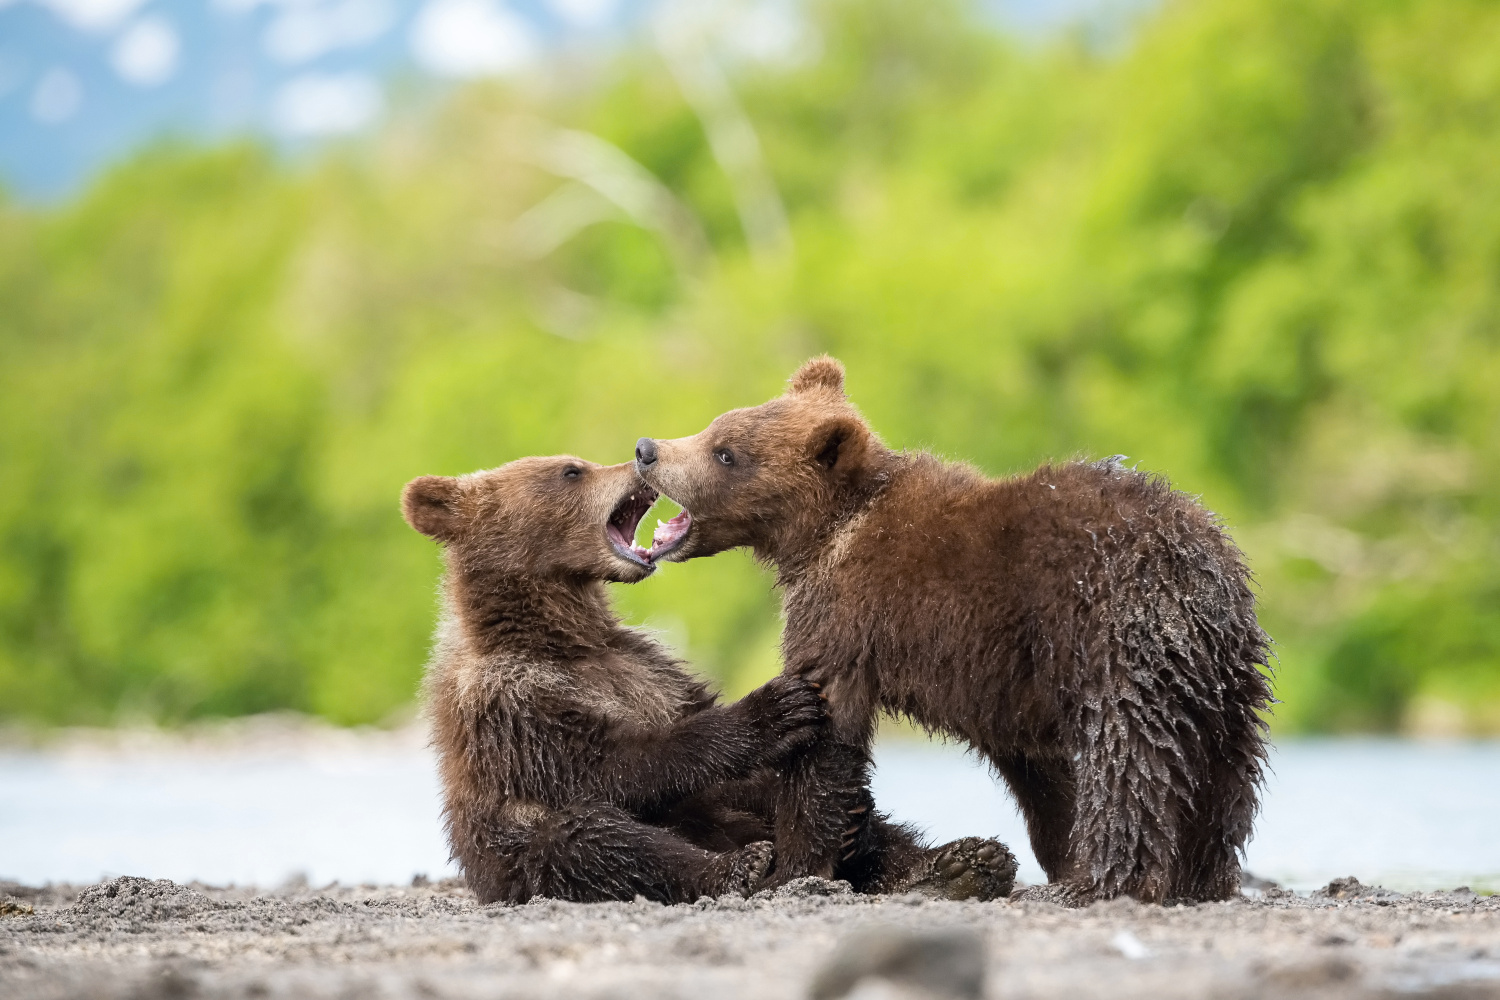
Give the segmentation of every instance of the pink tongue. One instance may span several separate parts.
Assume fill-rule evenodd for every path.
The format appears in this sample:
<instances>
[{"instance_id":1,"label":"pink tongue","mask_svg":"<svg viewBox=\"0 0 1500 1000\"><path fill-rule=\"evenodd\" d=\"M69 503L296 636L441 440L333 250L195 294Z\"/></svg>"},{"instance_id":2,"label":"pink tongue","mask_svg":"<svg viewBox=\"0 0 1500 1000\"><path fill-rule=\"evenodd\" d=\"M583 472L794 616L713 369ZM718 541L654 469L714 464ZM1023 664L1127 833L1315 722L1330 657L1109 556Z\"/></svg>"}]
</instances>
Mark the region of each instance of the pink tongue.
<instances>
[{"instance_id":1,"label":"pink tongue","mask_svg":"<svg viewBox=\"0 0 1500 1000\"><path fill-rule=\"evenodd\" d=\"M687 528L687 520L683 515L679 515L666 522L658 525L653 534L653 548L659 546L677 541L683 535Z\"/></svg>"}]
</instances>

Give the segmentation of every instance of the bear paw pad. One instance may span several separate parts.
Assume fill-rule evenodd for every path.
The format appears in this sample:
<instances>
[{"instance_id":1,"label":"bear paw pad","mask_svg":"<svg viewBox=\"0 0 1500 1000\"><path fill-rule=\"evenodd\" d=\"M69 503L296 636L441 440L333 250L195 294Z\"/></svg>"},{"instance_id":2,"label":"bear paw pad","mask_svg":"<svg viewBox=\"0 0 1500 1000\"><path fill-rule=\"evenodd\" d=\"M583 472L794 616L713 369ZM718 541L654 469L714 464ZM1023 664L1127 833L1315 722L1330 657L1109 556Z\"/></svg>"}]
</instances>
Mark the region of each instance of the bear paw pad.
<instances>
[{"instance_id":1,"label":"bear paw pad","mask_svg":"<svg viewBox=\"0 0 1500 1000\"><path fill-rule=\"evenodd\" d=\"M1008 897L1014 885L1018 864L1006 845L994 840L971 837L951 842L930 852L928 863L905 889L938 899L987 901Z\"/></svg>"}]
</instances>

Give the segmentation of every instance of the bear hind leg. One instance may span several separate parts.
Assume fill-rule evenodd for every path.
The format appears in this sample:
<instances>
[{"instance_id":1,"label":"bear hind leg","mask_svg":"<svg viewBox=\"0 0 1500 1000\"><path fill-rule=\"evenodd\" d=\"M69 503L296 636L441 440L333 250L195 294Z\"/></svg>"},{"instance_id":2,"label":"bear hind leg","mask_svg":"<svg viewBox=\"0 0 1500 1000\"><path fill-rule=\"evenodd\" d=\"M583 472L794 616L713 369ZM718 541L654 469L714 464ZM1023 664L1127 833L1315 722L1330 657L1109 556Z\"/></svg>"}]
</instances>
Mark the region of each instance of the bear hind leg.
<instances>
[{"instance_id":1,"label":"bear hind leg","mask_svg":"<svg viewBox=\"0 0 1500 1000\"><path fill-rule=\"evenodd\" d=\"M701 896L737 892L744 895L760 887L773 861L770 845L763 842L721 854L705 851L667 829L646 824L614 806L591 805L552 810L536 823L508 829L494 838L483 871L465 873L481 901L521 903L538 896L578 902L629 901L639 895L661 903L689 902Z\"/></svg>"},{"instance_id":2,"label":"bear hind leg","mask_svg":"<svg viewBox=\"0 0 1500 1000\"><path fill-rule=\"evenodd\" d=\"M1214 901L1232 898L1238 893L1241 873L1240 853L1251 835L1253 819L1258 808L1258 788L1261 772L1261 743L1258 733L1251 731L1238 747L1214 747L1210 753L1211 765L1201 779L1194 798L1195 808L1184 832L1183 866L1172 897L1202 901Z\"/></svg>"},{"instance_id":3,"label":"bear hind leg","mask_svg":"<svg viewBox=\"0 0 1500 1000\"><path fill-rule=\"evenodd\" d=\"M832 878L848 881L856 893L886 893L900 891L911 873L925 863L930 850L916 830L908 825L894 822L872 808L851 846L834 866Z\"/></svg>"},{"instance_id":4,"label":"bear hind leg","mask_svg":"<svg viewBox=\"0 0 1500 1000\"><path fill-rule=\"evenodd\" d=\"M1183 792L1195 784L1188 772L1185 753L1163 729L1153 728L1123 707L1095 720L1077 766L1077 812L1065 883L1082 899L1104 899L1127 894L1143 902L1162 903L1172 896L1183 866L1184 827L1191 807Z\"/></svg>"}]
</instances>

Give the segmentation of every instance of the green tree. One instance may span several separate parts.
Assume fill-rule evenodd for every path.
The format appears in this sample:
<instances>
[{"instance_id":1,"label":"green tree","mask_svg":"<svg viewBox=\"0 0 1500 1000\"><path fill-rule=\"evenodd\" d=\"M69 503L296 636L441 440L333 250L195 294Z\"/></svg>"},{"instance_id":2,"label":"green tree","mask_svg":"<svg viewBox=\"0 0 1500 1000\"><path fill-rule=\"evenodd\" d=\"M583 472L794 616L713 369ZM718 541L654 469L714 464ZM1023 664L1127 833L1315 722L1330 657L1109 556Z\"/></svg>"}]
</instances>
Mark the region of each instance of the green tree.
<instances>
[{"instance_id":1,"label":"green tree","mask_svg":"<svg viewBox=\"0 0 1500 1000\"><path fill-rule=\"evenodd\" d=\"M1500 181L1500 65L1491 54L1500 9L1477 0L1201 0L1163 4L1119 46L1092 46L1083 34L1038 47L1003 38L963 4L835 0L808 7L811 59L759 65L708 45L736 99L709 107L677 64L646 47L622 54L585 83L484 84L457 93L435 114L402 114L380 135L298 169L254 148L154 148L111 172L71 205L0 210L0 714L56 722L303 709L346 722L378 720L413 697L434 615L435 550L401 523L395 501L407 478L492 466L522 455L568 451L603 461L626 460L636 436L690 434L724 409L766 399L808 354L831 350L849 365L851 393L890 444L935 449L1000 474L1075 455L1127 454L1219 510L1250 557L1279 654L1277 726L1311 731L1419 726L1434 703L1471 731L1500 731L1500 411ZM616 596L630 618L656 626L704 671L739 692L776 669L777 606L770 577L738 553L671 567ZM786 246L746 239L746 225L758 169L772 181L786 219ZM750 154L708 139L738 121L755 129Z\"/></svg>"}]
</instances>

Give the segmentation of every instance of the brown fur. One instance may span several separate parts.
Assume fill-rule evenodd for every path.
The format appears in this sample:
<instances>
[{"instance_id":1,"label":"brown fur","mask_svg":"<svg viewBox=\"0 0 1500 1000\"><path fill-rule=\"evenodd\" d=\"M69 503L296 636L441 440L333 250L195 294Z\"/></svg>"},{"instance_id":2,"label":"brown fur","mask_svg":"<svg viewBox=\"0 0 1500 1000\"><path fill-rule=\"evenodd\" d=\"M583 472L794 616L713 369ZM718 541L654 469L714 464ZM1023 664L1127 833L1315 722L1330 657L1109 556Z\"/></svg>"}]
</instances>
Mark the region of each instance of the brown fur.
<instances>
[{"instance_id":1,"label":"brown fur","mask_svg":"<svg viewBox=\"0 0 1500 1000\"><path fill-rule=\"evenodd\" d=\"M837 774L868 753L874 719L881 710L907 715L925 727L963 738L980 751L1010 786L1026 818L1035 854L1048 875L1082 898L1130 894L1144 900L1227 898L1238 889L1238 855L1250 833L1265 750L1260 716L1270 703L1265 647L1241 555L1210 512L1160 479L1109 463L1051 465L1015 479L990 479L968 466L886 449L844 396L841 366L822 357L803 366L780 399L721 415L697 436L668 441L641 440L636 464L645 480L689 510L693 524L667 557L680 560L743 545L776 567L784 593L786 670L823 682L841 751L819 750L800 778L814 783L825 765ZM838 848L816 832L777 849L816 869Z\"/></svg>"},{"instance_id":2,"label":"brown fur","mask_svg":"<svg viewBox=\"0 0 1500 1000\"><path fill-rule=\"evenodd\" d=\"M823 708L814 685L783 676L731 706L715 706L713 696L655 641L620 624L610 608L602 581L635 582L652 572L652 563L609 539L605 526L616 519L626 540L654 496L628 465L605 467L563 457L522 460L468 477L420 477L405 488L402 511L410 524L446 547L445 609L425 687L444 792L444 816L452 853L480 900L520 902L538 895L582 901L646 897L670 903L771 885L776 810L788 792L772 766L796 766L799 750L819 741ZM914 889L953 898L991 898L1008 892L1015 864L1003 846L975 839L927 850L910 831L874 813L860 778L830 771L820 785L802 784L799 812L830 819L843 854L837 873L863 891ZM850 807L861 817L854 837L845 834ZM797 875L781 865L774 882Z\"/></svg>"},{"instance_id":3,"label":"brown fur","mask_svg":"<svg viewBox=\"0 0 1500 1000\"><path fill-rule=\"evenodd\" d=\"M806 682L777 680L732 706L717 707L711 694L654 641L620 624L609 606L603 580L635 581L652 572L649 564L625 557L606 540L605 524L627 496L648 493L628 464L608 468L566 457L524 460L463 478L424 477L407 484L402 511L413 527L445 544L444 613L426 683L427 705L439 758L449 844L470 886L482 901L520 902L537 895L576 900L632 899L638 894L667 903L759 887L771 866L770 822L753 808L773 796L754 775L816 738L822 715L819 696Z\"/></svg>"}]
</instances>

